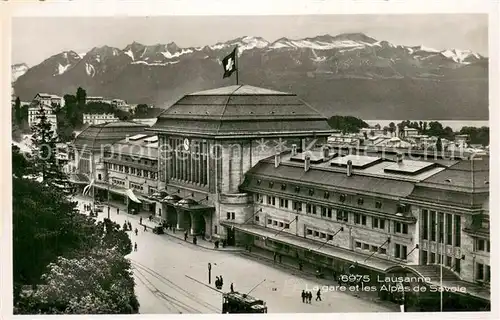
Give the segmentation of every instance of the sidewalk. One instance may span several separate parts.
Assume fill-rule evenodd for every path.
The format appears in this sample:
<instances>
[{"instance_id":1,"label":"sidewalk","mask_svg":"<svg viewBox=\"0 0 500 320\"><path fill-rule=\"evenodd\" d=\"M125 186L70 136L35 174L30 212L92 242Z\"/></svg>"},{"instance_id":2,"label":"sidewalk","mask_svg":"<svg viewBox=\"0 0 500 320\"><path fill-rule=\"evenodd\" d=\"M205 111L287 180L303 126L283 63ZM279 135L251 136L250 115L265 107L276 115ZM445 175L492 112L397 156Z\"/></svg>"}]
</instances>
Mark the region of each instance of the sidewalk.
<instances>
[{"instance_id":1,"label":"sidewalk","mask_svg":"<svg viewBox=\"0 0 500 320\"><path fill-rule=\"evenodd\" d=\"M309 265L304 264L303 269L299 271L298 263L290 257L284 256L283 255L281 264L277 258L274 262L273 253L260 248L252 247L251 252L247 251L240 252L240 254L251 259L260 261L269 265L272 265L276 268L291 270L293 274L298 274L309 279L313 279L322 285L327 286L338 285L338 283L332 279L328 279L328 277L322 278L316 278L316 269ZM354 292L349 292L348 289L345 293L367 301L371 301L385 306L396 311L399 311L399 305L389 301L382 300L376 295L372 293L360 291Z\"/></svg>"},{"instance_id":2,"label":"sidewalk","mask_svg":"<svg viewBox=\"0 0 500 320\"><path fill-rule=\"evenodd\" d=\"M150 221L149 219L151 212L142 211L135 214L128 213L124 204L114 201L109 202L110 208L119 209L118 215L123 215L130 219L136 220L139 222L142 217L142 223L140 224L143 229L145 227L151 231L160 224L156 221ZM220 246L216 250L214 243L201 238L202 237L197 237L197 243L196 245L192 243L193 236L188 236L186 243L195 246L201 247L205 249L221 251L238 252L244 251L244 248L232 247L224 247ZM175 238L179 240L184 241L184 231L180 230L175 231L164 229L164 235ZM77 200L82 200L89 204L92 200L92 198L79 195ZM108 203L101 203L103 206L103 212L98 214L100 215L102 214L107 217ZM152 219L155 219L154 215Z\"/></svg>"}]
</instances>

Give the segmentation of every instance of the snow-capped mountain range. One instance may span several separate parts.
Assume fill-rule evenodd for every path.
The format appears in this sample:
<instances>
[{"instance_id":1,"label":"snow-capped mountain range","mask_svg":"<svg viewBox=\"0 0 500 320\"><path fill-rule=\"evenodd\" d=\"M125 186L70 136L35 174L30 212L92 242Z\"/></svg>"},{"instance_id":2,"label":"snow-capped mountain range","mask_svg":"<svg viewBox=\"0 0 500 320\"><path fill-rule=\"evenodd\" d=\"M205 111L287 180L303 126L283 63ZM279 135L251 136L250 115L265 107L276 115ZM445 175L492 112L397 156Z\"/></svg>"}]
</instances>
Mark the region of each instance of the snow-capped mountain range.
<instances>
[{"instance_id":1,"label":"snow-capped mountain range","mask_svg":"<svg viewBox=\"0 0 500 320\"><path fill-rule=\"evenodd\" d=\"M405 46L377 40L361 33L350 33L335 36L325 35L301 39L283 38L270 42L260 37L242 37L228 41L200 47L181 48L173 42L165 44L147 45L134 42L122 49L106 46L95 48L84 54L71 51L66 51L51 57L22 74L16 71L14 87L16 94L32 96L40 91L61 94L74 91L79 86L85 87L93 95L119 96L130 101L160 104L169 103L179 96L191 91L227 84L232 81L222 79L220 65L222 58L238 45L240 78L245 83L260 86L266 86L285 91L293 91L306 97L312 94L318 87L317 81L322 81L320 87L325 87L327 82L344 79L379 80L397 79L404 82L410 79L442 82L452 80L487 79L488 59L473 51L456 49L438 50L422 46ZM319 99L321 105L330 100Z\"/></svg>"},{"instance_id":2,"label":"snow-capped mountain range","mask_svg":"<svg viewBox=\"0 0 500 320\"><path fill-rule=\"evenodd\" d=\"M15 64L11 66L11 82L15 82L19 77L26 73L29 68L27 64L23 63L18 63L20 64Z\"/></svg>"}]
</instances>

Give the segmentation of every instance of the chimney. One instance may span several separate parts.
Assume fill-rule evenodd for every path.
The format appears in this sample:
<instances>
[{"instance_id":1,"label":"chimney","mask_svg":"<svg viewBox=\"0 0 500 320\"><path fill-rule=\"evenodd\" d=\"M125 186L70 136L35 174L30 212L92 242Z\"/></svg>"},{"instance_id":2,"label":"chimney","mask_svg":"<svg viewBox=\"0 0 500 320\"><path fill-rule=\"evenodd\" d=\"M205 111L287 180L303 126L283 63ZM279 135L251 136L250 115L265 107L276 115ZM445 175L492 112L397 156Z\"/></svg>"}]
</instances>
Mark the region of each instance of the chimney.
<instances>
[{"instance_id":1,"label":"chimney","mask_svg":"<svg viewBox=\"0 0 500 320\"><path fill-rule=\"evenodd\" d=\"M296 144L292 144L291 155L292 157L296 155L297 155L297 146Z\"/></svg>"},{"instance_id":2,"label":"chimney","mask_svg":"<svg viewBox=\"0 0 500 320\"><path fill-rule=\"evenodd\" d=\"M125 139L128 144L129 141L129 137L131 136L127 134Z\"/></svg>"},{"instance_id":3,"label":"chimney","mask_svg":"<svg viewBox=\"0 0 500 320\"><path fill-rule=\"evenodd\" d=\"M396 161L399 165L400 164L403 162L404 155L402 153L398 152L396 156Z\"/></svg>"},{"instance_id":4,"label":"chimney","mask_svg":"<svg viewBox=\"0 0 500 320\"><path fill-rule=\"evenodd\" d=\"M281 160L281 155L279 151L276 151L275 156L275 168L279 167Z\"/></svg>"},{"instance_id":5,"label":"chimney","mask_svg":"<svg viewBox=\"0 0 500 320\"><path fill-rule=\"evenodd\" d=\"M328 161L330 154L330 150L329 146L325 145L324 145L322 149L323 153L323 159L324 161Z\"/></svg>"},{"instance_id":6,"label":"chimney","mask_svg":"<svg viewBox=\"0 0 500 320\"><path fill-rule=\"evenodd\" d=\"M310 156L307 152L304 157L304 168L305 172L309 171L310 167Z\"/></svg>"},{"instance_id":7,"label":"chimney","mask_svg":"<svg viewBox=\"0 0 500 320\"><path fill-rule=\"evenodd\" d=\"M353 161L349 160L347 162L347 175L349 178L352 174L352 162Z\"/></svg>"}]
</instances>

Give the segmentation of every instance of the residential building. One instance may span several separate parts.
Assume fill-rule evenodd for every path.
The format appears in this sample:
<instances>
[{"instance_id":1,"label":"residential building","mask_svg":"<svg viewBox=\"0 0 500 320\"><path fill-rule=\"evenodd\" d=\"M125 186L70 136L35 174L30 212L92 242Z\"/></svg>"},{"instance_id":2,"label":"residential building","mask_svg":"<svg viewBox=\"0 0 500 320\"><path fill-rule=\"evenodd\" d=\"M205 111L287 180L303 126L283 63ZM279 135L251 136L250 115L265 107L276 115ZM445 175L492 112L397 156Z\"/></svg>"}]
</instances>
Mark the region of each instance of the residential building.
<instances>
[{"instance_id":1,"label":"residential building","mask_svg":"<svg viewBox=\"0 0 500 320\"><path fill-rule=\"evenodd\" d=\"M417 129L415 128L405 127L403 133L405 138L408 138L414 136L419 135L419 133Z\"/></svg>"},{"instance_id":2,"label":"residential building","mask_svg":"<svg viewBox=\"0 0 500 320\"><path fill-rule=\"evenodd\" d=\"M28 125L31 127L40 122L42 111L45 115L47 121L51 123L51 129L56 135L57 129L57 117L53 110L52 106L47 104L41 103L32 103L28 109Z\"/></svg>"},{"instance_id":3,"label":"residential building","mask_svg":"<svg viewBox=\"0 0 500 320\"><path fill-rule=\"evenodd\" d=\"M61 106L61 107L64 106L64 99L61 97L56 95L44 93L38 93L33 99L32 103L36 105L41 104L52 106L53 104L57 104Z\"/></svg>"},{"instance_id":4,"label":"residential building","mask_svg":"<svg viewBox=\"0 0 500 320\"><path fill-rule=\"evenodd\" d=\"M378 126L371 126L367 128L362 128L361 127L360 132L364 137L365 135L369 137L372 136L384 136L385 134L384 130L382 129Z\"/></svg>"},{"instance_id":5,"label":"residential building","mask_svg":"<svg viewBox=\"0 0 500 320\"><path fill-rule=\"evenodd\" d=\"M83 121L81 121L85 124L89 124L94 125L106 123L119 121L119 118L114 115L115 114L109 113L93 113L91 114L83 114Z\"/></svg>"},{"instance_id":6,"label":"residential building","mask_svg":"<svg viewBox=\"0 0 500 320\"><path fill-rule=\"evenodd\" d=\"M103 97L99 96L87 96L86 99L86 103L100 103L105 102L105 99Z\"/></svg>"},{"instance_id":7,"label":"residential building","mask_svg":"<svg viewBox=\"0 0 500 320\"><path fill-rule=\"evenodd\" d=\"M133 107L126 102L125 100L119 99L112 99L110 104L116 107L121 110L125 111L130 112Z\"/></svg>"}]
</instances>

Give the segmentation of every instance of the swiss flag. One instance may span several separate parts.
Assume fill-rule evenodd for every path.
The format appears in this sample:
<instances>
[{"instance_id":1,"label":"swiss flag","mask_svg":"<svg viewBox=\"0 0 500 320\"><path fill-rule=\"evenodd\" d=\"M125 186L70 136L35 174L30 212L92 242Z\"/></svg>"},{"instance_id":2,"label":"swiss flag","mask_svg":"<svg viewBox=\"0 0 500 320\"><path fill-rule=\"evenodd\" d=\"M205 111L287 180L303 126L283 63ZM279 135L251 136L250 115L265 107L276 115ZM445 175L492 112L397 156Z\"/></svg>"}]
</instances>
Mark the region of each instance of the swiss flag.
<instances>
[{"instance_id":1,"label":"swiss flag","mask_svg":"<svg viewBox=\"0 0 500 320\"><path fill-rule=\"evenodd\" d=\"M224 69L224 74L223 78L225 78L230 77L233 72L237 70L236 63L236 53L237 49L235 48L231 53L222 60L222 65Z\"/></svg>"}]
</instances>

